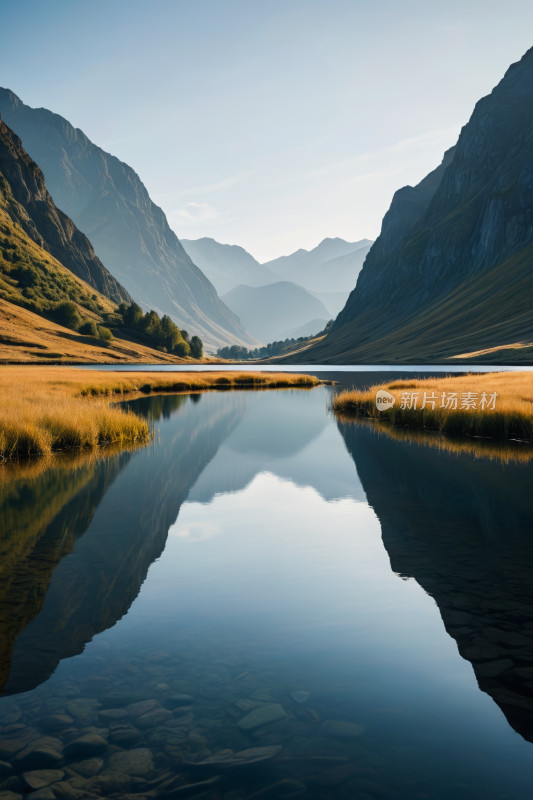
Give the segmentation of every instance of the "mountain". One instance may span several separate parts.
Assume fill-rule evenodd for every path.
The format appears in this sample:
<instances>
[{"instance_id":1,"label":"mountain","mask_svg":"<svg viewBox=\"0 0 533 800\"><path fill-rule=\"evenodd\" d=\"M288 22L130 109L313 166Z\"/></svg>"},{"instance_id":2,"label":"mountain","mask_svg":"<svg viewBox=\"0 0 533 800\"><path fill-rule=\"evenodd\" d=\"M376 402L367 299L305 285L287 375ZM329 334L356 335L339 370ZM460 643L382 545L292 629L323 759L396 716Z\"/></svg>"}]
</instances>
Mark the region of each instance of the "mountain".
<instances>
[{"instance_id":1,"label":"mountain","mask_svg":"<svg viewBox=\"0 0 533 800\"><path fill-rule=\"evenodd\" d=\"M252 344L253 340L233 314L220 300L213 285L192 261L169 226L164 212L153 203L145 187L134 170L92 143L81 130L75 128L64 118L45 109L32 109L9 90L0 88L0 114L20 138L26 151L42 167L50 193L56 203L90 239L98 256L138 303L146 310L152 308L160 314L169 314L180 327L198 335L210 346L225 344Z\"/></svg>"},{"instance_id":2,"label":"mountain","mask_svg":"<svg viewBox=\"0 0 533 800\"><path fill-rule=\"evenodd\" d=\"M266 343L279 340L284 331L300 326L315 318L329 319L328 311L322 303L301 287L286 281L281 281L263 287L237 286L222 298L255 337Z\"/></svg>"},{"instance_id":3,"label":"mountain","mask_svg":"<svg viewBox=\"0 0 533 800\"><path fill-rule=\"evenodd\" d=\"M280 276L262 265L250 254L243 248L239 246L222 244L211 238L205 237L197 240L182 239L181 242L184 248L194 262L210 280L221 295L228 292L241 283L251 286L261 286L278 281Z\"/></svg>"},{"instance_id":4,"label":"mountain","mask_svg":"<svg viewBox=\"0 0 533 800\"><path fill-rule=\"evenodd\" d=\"M433 363L448 359L513 363L529 357L533 333L533 142L533 48L517 63L512 65L492 92L478 102L468 123L463 127L454 151L447 153L440 169L412 190L398 192L384 221L381 235L371 249L355 288L327 338L305 352L311 362L350 363Z\"/></svg>"},{"instance_id":5,"label":"mountain","mask_svg":"<svg viewBox=\"0 0 533 800\"><path fill-rule=\"evenodd\" d=\"M293 338L297 339L301 337L313 336L322 331L329 320L317 318L319 319L314 319L303 325L296 328L286 330L282 332L283 341L287 338Z\"/></svg>"},{"instance_id":6,"label":"mountain","mask_svg":"<svg viewBox=\"0 0 533 800\"><path fill-rule=\"evenodd\" d=\"M334 258L345 255L372 244L371 240L365 239L352 243L346 241L337 237L338 238L326 238L316 247L309 251L304 249L300 249L287 256L283 256L265 263L262 265L277 273L285 275L294 268L305 264L309 267L314 267L319 265Z\"/></svg>"},{"instance_id":7,"label":"mountain","mask_svg":"<svg viewBox=\"0 0 533 800\"><path fill-rule=\"evenodd\" d=\"M329 318L335 318L344 307L351 291L337 292L316 292L309 289L308 292L318 299L328 310L329 314Z\"/></svg>"},{"instance_id":8,"label":"mountain","mask_svg":"<svg viewBox=\"0 0 533 800\"><path fill-rule=\"evenodd\" d=\"M284 278L304 286L310 291L328 293L348 292L352 291L356 284L358 276L371 246L369 243L350 252L318 263L313 263L317 257L302 260L282 275ZM311 251L310 256L315 252Z\"/></svg>"},{"instance_id":9,"label":"mountain","mask_svg":"<svg viewBox=\"0 0 533 800\"><path fill-rule=\"evenodd\" d=\"M41 250L50 255L86 284L114 302L131 302L131 297L121 284L113 277L97 257L87 237L77 229L72 220L56 206L47 189L42 171L24 149L18 136L0 119L0 207L5 215L4 234L11 234L14 226L19 230ZM5 249L11 250L10 261L14 258L17 251L16 245L11 248L6 237L3 243Z\"/></svg>"}]
</instances>

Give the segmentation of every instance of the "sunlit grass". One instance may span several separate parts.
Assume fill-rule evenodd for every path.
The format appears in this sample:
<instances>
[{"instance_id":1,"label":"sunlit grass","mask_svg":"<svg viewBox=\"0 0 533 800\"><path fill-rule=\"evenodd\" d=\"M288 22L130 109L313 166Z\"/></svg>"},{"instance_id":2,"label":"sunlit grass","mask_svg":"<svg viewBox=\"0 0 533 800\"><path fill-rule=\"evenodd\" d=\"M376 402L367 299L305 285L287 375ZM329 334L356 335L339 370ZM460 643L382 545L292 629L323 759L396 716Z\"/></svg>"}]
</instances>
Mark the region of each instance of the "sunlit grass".
<instances>
[{"instance_id":1,"label":"sunlit grass","mask_svg":"<svg viewBox=\"0 0 533 800\"><path fill-rule=\"evenodd\" d=\"M474 373L421 380L394 381L373 386L361 391L355 390L342 392L336 395L332 403L333 412L346 416L370 418L379 421L386 421L397 427L423 428L450 434L464 434L501 440L519 439L533 441L533 372L504 372L500 373ZM375 405L376 393L380 388L395 396L395 405L381 412ZM402 408L402 394L418 393L417 408ZM477 395L475 409L461 408L462 396L468 392ZM442 407L442 393L457 395L457 408ZM488 395L497 394L494 408L480 408L482 393ZM429 404L423 409L424 393L428 397L434 394L438 398L433 409Z\"/></svg>"},{"instance_id":2,"label":"sunlit grass","mask_svg":"<svg viewBox=\"0 0 533 800\"><path fill-rule=\"evenodd\" d=\"M159 373L131 373L126 376L94 371L90 372L73 368L4 366L0 368L0 458L11 459L21 456L47 455L72 449L96 448L113 443L121 445L148 442L150 438L149 424L131 411L110 405L121 396L133 393L168 392L182 392L226 388L244 388L313 387L321 382L312 376L290 375L283 373L224 373L216 372L199 375L190 373L163 375Z\"/></svg>"}]
</instances>

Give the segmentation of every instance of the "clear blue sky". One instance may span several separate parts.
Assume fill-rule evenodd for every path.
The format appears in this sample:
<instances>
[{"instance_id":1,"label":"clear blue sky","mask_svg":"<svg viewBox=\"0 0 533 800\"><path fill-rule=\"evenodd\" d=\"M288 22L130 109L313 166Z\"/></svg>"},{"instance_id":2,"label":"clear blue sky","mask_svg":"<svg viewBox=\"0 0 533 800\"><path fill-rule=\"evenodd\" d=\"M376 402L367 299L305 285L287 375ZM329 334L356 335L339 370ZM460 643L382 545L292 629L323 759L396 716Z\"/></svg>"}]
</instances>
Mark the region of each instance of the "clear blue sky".
<instances>
[{"instance_id":1,"label":"clear blue sky","mask_svg":"<svg viewBox=\"0 0 533 800\"><path fill-rule=\"evenodd\" d=\"M43 106L61 114L102 147L133 166L181 239L211 236L225 243L242 245L261 261L304 248L310 249L326 236L355 240L376 237L393 192L402 185L415 183L440 162L444 150L453 144L479 98L491 91L509 66L533 44L533 4L528 0L449 0L440 3L433 0L187 0L48 1L0 0L0 85L13 89L29 106Z\"/></svg>"}]
</instances>

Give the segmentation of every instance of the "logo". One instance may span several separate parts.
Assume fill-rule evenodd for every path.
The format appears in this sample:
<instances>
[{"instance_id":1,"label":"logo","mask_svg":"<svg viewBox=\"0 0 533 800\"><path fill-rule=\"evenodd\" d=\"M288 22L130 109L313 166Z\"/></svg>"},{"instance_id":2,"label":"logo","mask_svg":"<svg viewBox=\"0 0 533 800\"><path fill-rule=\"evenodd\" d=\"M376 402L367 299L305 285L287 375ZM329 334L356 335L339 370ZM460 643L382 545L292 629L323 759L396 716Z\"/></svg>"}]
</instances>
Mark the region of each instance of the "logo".
<instances>
[{"instance_id":1,"label":"logo","mask_svg":"<svg viewBox=\"0 0 533 800\"><path fill-rule=\"evenodd\" d=\"M379 390L376 394L375 403L378 410L382 411L392 407L395 403L395 397L390 393L384 390Z\"/></svg>"}]
</instances>

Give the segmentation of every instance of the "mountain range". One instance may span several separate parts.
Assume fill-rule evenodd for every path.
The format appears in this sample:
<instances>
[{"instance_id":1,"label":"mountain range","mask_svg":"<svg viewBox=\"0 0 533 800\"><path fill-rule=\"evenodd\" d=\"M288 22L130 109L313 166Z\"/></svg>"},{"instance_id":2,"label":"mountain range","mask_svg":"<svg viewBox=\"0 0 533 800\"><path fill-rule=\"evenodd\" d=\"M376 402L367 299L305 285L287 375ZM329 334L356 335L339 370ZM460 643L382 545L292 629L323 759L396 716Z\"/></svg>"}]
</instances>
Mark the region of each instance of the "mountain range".
<instances>
[{"instance_id":1,"label":"mountain range","mask_svg":"<svg viewBox=\"0 0 533 800\"><path fill-rule=\"evenodd\" d=\"M72 126L66 119L43 108L35 109L26 105L9 89L0 89L0 114L5 123L19 136L27 153L41 167L50 193L55 203L90 240L96 254L112 275L145 310L153 309L162 315L166 313L182 328L199 335L209 346L224 344L254 344L253 340L236 317L219 298L213 285L193 262L168 224L165 214L151 199L142 181L133 169L92 143L82 131Z\"/></svg>"},{"instance_id":2,"label":"mountain range","mask_svg":"<svg viewBox=\"0 0 533 800\"><path fill-rule=\"evenodd\" d=\"M224 301L239 317L248 330L258 339L265 343L289 339L287 331L304 325L317 318L327 321L330 317L326 308L320 301L300 286L286 281L279 281L262 287L251 287L243 284L236 287L222 297ZM323 326L317 328L315 332L320 331Z\"/></svg>"},{"instance_id":3,"label":"mountain range","mask_svg":"<svg viewBox=\"0 0 533 800\"><path fill-rule=\"evenodd\" d=\"M200 268L213 284L220 295L227 293L241 283L252 287L261 286L278 281L280 277L268 268L263 266L249 253L242 246L222 244L211 238L205 237L197 240L184 239L180 240L184 248L196 265Z\"/></svg>"},{"instance_id":4,"label":"mountain range","mask_svg":"<svg viewBox=\"0 0 533 800\"><path fill-rule=\"evenodd\" d=\"M405 187L396 193L384 219L381 233L369 252L353 291L328 336L304 352L308 363L437 363L450 358L469 362L509 363L530 362L533 354L533 167L533 48L511 67L493 91L477 103L469 121L462 129L456 146L445 154L442 164L416 187ZM302 353L291 357L301 363Z\"/></svg>"}]
</instances>

